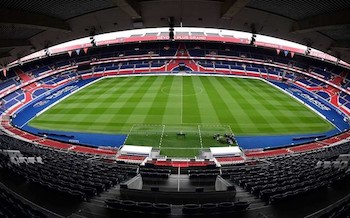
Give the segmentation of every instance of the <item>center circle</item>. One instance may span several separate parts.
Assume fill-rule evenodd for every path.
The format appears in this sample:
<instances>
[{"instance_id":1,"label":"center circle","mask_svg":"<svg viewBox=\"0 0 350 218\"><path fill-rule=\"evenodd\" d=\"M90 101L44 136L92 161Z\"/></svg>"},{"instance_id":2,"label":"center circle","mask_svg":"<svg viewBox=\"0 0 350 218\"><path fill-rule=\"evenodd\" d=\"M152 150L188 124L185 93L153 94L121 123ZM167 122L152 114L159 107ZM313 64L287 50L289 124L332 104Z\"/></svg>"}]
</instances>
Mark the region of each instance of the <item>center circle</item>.
<instances>
[{"instance_id":1,"label":"center circle","mask_svg":"<svg viewBox=\"0 0 350 218\"><path fill-rule=\"evenodd\" d=\"M166 86L161 88L161 92L168 95L173 96L191 96L200 94L204 91L203 88L196 86L194 86L192 92L190 92L186 90L186 94L183 94L183 87L172 87Z\"/></svg>"}]
</instances>

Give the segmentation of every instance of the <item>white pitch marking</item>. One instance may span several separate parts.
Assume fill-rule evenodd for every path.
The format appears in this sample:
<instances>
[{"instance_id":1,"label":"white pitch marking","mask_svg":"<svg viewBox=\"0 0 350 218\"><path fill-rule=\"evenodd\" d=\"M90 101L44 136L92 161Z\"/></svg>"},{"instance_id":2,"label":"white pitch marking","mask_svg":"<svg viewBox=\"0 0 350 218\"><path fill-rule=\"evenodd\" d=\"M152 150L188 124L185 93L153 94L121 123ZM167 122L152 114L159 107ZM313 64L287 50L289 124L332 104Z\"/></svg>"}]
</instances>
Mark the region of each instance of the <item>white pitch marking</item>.
<instances>
[{"instance_id":1,"label":"white pitch marking","mask_svg":"<svg viewBox=\"0 0 350 218\"><path fill-rule=\"evenodd\" d=\"M201 148L203 148L203 145L201 132L200 125L198 125L199 136L200 140Z\"/></svg>"},{"instance_id":2,"label":"white pitch marking","mask_svg":"<svg viewBox=\"0 0 350 218\"><path fill-rule=\"evenodd\" d=\"M233 132L230 125L227 125L227 126L232 134L233 134Z\"/></svg>"},{"instance_id":3,"label":"white pitch marking","mask_svg":"<svg viewBox=\"0 0 350 218\"><path fill-rule=\"evenodd\" d=\"M161 135L159 145L159 149L161 146L162 142L165 128L165 125L163 125L163 127Z\"/></svg>"},{"instance_id":4,"label":"white pitch marking","mask_svg":"<svg viewBox=\"0 0 350 218\"><path fill-rule=\"evenodd\" d=\"M123 145L125 145L126 142L133 129L135 125L134 123L132 126L133 127L131 127L129 132L124 141Z\"/></svg>"}]
</instances>

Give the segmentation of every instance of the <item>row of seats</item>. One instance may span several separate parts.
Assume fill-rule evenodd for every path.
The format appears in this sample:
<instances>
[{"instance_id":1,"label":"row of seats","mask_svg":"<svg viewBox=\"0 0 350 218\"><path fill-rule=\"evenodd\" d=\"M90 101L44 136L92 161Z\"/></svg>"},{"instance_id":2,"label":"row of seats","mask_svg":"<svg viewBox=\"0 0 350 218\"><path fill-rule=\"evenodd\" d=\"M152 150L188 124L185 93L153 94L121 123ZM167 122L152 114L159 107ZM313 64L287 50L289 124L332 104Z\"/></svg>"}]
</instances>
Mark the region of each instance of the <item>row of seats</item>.
<instances>
[{"instance_id":1,"label":"row of seats","mask_svg":"<svg viewBox=\"0 0 350 218\"><path fill-rule=\"evenodd\" d=\"M167 169L161 169L145 167L140 167L139 170L139 172L142 176L143 177L163 178L168 178L171 174L171 170Z\"/></svg>"},{"instance_id":2,"label":"row of seats","mask_svg":"<svg viewBox=\"0 0 350 218\"><path fill-rule=\"evenodd\" d=\"M137 166L122 165L106 162L102 159L90 160L91 155L80 155L76 153L64 152L40 148L27 143L4 135L0 137L0 148L3 148L20 151L19 154L30 155L35 158L39 156L43 159L41 162L33 162L12 163L9 158L3 166L20 176L27 179L28 181L50 189L76 196L83 200L86 200L94 196L135 175L136 175Z\"/></svg>"},{"instance_id":3,"label":"row of seats","mask_svg":"<svg viewBox=\"0 0 350 218\"><path fill-rule=\"evenodd\" d=\"M196 169L188 170L188 174L191 179L209 178L215 178L220 174L220 170L219 168L216 168L212 169Z\"/></svg>"},{"instance_id":4,"label":"row of seats","mask_svg":"<svg viewBox=\"0 0 350 218\"><path fill-rule=\"evenodd\" d=\"M33 208L27 204L24 203L13 195L3 188L0 187L0 217L5 218L14 218L18 217L19 218L23 217L34 218L43 218L47 216L43 214L43 213Z\"/></svg>"},{"instance_id":5,"label":"row of seats","mask_svg":"<svg viewBox=\"0 0 350 218\"><path fill-rule=\"evenodd\" d=\"M301 69L310 69L321 77L327 80L333 75L337 75L342 72L341 67L337 67L329 64L322 61L310 59L306 59L300 58L294 60L289 57L285 57L284 55L278 55L275 51L258 48L249 47L242 45L231 45L225 44L220 46L220 45L208 43L200 43L197 42L193 43L186 43L187 48L192 56L205 56L209 55L238 57L242 57L250 59L259 60L264 60L267 62L271 62L278 63L295 67Z\"/></svg>"},{"instance_id":6,"label":"row of seats","mask_svg":"<svg viewBox=\"0 0 350 218\"><path fill-rule=\"evenodd\" d=\"M154 213L155 214L170 214L174 205L163 203L138 202L130 200L110 199L106 199L105 203L108 208L116 210L137 211L150 214ZM220 213L228 213L246 210L249 207L250 203L243 201L239 201L235 202L226 202L216 203L194 204L186 204L182 205L182 214L193 215L200 215L207 214L209 211L211 214Z\"/></svg>"},{"instance_id":7,"label":"row of seats","mask_svg":"<svg viewBox=\"0 0 350 218\"><path fill-rule=\"evenodd\" d=\"M317 161L334 160L342 153L349 153L350 149L350 142L333 147L316 151L294 155L289 155L267 159L268 163L251 166L229 167L222 169L222 176L237 184L258 197L270 203L274 203L314 190L325 187L350 175L348 167L340 167L336 165L328 167L323 167L317 166Z\"/></svg>"}]
</instances>

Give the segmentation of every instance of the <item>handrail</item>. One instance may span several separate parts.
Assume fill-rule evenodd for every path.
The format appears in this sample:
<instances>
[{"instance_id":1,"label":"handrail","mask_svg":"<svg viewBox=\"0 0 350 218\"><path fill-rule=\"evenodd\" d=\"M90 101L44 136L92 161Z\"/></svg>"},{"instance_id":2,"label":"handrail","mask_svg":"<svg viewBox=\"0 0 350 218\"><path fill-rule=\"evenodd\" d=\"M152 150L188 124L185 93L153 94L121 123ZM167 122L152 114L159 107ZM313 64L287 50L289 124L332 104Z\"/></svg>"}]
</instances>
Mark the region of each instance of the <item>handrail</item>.
<instances>
[{"instance_id":1,"label":"handrail","mask_svg":"<svg viewBox=\"0 0 350 218\"><path fill-rule=\"evenodd\" d=\"M333 209L337 207L343 203L349 200L350 198L350 194L348 194L348 195L334 203L316 212L306 216L303 218L316 218L321 216L322 215L326 214L326 213L331 211Z\"/></svg>"},{"instance_id":2,"label":"handrail","mask_svg":"<svg viewBox=\"0 0 350 218\"><path fill-rule=\"evenodd\" d=\"M62 216L51 211L40 206L29 200L18 194L9 188L4 184L1 181L0 183L0 187L4 189L11 194L22 201L22 203L24 203L32 207L33 208L38 210L44 214L49 217L56 218L64 218L64 216Z\"/></svg>"}]
</instances>

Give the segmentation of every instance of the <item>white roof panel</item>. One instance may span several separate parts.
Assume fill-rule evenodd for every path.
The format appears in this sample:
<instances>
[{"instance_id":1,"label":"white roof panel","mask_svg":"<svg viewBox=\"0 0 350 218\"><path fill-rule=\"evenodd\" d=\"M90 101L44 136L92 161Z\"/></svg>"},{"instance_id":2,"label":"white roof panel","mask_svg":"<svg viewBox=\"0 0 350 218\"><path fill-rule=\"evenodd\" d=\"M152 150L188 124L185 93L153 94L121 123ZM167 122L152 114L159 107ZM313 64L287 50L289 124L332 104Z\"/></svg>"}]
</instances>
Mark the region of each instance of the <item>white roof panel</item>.
<instances>
[{"instance_id":1,"label":"white roof panel","mask_svg":"<svg viewBox=\"0 0 350 218\"><path fill-rule=\"evenodd\" d=\"M220 156L225 155L225 156L229 155L240 156L244 154L238 146L233 146L231 147L210 147L210 150L213 156Z\"/></svg>"}]
</instances>

